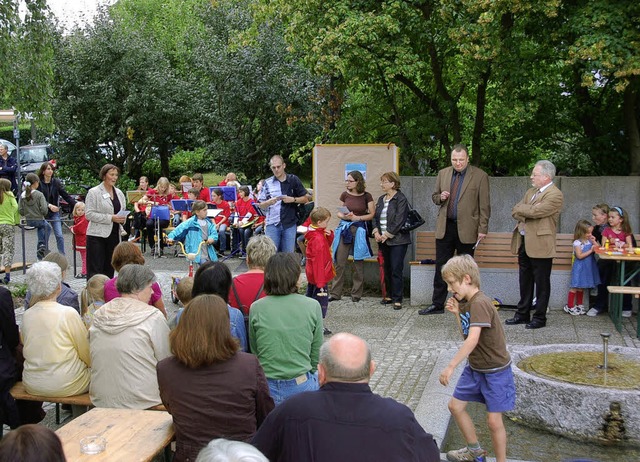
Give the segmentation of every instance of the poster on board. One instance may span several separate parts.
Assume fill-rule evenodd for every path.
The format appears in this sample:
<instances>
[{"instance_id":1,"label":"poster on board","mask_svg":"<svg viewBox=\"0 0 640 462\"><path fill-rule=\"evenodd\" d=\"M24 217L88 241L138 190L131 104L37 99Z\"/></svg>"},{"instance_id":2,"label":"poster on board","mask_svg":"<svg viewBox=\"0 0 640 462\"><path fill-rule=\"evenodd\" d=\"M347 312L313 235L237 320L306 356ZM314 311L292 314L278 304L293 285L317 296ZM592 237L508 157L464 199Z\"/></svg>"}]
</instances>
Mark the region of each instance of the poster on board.
<instances>
[{"instance_id":1,"label":"poster on board","mask_svg":"<svg viewBox=\"0 0 640 462\"><path fill-rule=\"evenodd\" d=\"M362 173L366 183L366 191L372 195L375 202L382 192L378 179L383 173L391 171L399 172L399 148L390 142L389 144L357 144L315 145L313 152L313 184L315 205L327 208L332 214L330 228L335 229L339 221L337 217L338 207L342 205L339 197L346 189L345 179L350 171L358 171Z\"/></svg>"}]
</instances>

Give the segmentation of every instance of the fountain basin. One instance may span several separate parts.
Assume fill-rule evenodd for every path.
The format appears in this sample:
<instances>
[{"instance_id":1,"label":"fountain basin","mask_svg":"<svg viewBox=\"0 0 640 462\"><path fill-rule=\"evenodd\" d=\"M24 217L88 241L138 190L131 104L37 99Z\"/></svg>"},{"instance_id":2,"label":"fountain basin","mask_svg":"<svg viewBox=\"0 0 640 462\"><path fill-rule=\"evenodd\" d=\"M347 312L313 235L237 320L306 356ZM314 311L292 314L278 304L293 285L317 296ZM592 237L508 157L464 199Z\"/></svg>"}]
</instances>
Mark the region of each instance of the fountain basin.
<instances>
[{"instance_id":1,"label":"fountain basin","mask_svg":"<svg viewBox=\"0 0 640 462\"><path fill-rule=\"evenodd\" d=\"M508 415L521 423L532 427L546 430L566 437L603 443L640 445L640 381L636 384L627 382L622 389L615 387L615 379L594 381L600 385L588 385L571 383L568 379L552 379L545 375L538 375L530 365L532 358L553 353L572 353L581 352L602 354L602 345L581 345L559 344L524 348L512 352L514 377L517 391L516 408ZM611 403L619 403L624 431L624 438L620 440L616 438L616 432L606 432L606 423L611 421ZM627 362L637 362L640 368L640 361L637 349L609 345L609 357L620 356ZM588 367L596 368L601 361ZM614 417L614 427L619 426Z\"/></svg>"}]
</instances>

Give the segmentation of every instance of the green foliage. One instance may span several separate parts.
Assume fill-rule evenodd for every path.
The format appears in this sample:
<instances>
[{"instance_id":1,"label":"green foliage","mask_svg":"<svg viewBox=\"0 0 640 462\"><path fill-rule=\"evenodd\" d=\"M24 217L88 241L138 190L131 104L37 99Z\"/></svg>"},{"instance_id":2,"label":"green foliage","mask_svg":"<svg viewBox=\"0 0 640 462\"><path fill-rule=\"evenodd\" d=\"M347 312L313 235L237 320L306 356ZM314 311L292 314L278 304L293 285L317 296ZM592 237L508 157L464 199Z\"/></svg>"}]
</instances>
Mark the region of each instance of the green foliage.
<instances>
[{"instance_id":1,"label":"green foliage","mask_svg":"<svg viewBox=\"0 0 640 462\"><path fill-rule=\"evenodd\" d=\"M175 153L170 160L169 164L172 178L178 178L182 175L186 175L190 176L194 173L209 169L207 165L207 158L205 149L199 148L192 151L184 151L180 150Z\"/></svg>"},{"instance_id":2,"label":"green foliage","mask_svg":"<svg viewBox=\"0 0 640 462\"><path fill-rule=\"evenodd\" d=\"M35 118L39 125L52 128L51 109L51 97L53 93L53 53L57 34L53 18L45 0L32 0L24 3L26 9L22 18L18 13L18 6L21 2L14 0L3 0L0 4L0 62L0 108L15 108L25 120L28 116Z\"/></svg>"},{"instance_id":3,"label":"green foliage","mask_svg":"<svg viewBox=\"0 0 640 462\"><path fill-rule=\"evenodd\" d=\"M28 290L27 284L25 283L14 283L16 284L12 284L8 287L13 297L21 298L24 299Z\"/></svg>"}]
</instances>

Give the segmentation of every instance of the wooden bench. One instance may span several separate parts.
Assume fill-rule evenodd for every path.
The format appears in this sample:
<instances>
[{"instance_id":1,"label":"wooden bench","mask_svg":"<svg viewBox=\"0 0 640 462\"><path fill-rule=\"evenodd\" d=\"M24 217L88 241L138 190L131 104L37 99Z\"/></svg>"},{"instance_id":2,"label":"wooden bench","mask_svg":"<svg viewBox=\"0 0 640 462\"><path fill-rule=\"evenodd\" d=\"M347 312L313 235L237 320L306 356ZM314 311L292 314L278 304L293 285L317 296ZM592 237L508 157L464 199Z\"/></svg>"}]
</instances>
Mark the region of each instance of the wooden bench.
<instances>
[{"instance_id":1,"label":"wooden bench","mask_svg":"<svg viewBox=\"0 0 640 462\"><path fill-rule=\"evenodd\" d=\"M516 304L519 298L518 271L518 264L517 255L513 255L511 251L511 243L512 233L504 232L500 233L489 233L486 238L481 241L475 251L474 257L483 275L482 286L490 296L499 298L506 304ZM436 254L436 246L435 231L416 231L415 236L415 259L410 262L411 268L411 297L413 305L429 303L432 287L424 286L427 277L433 278L433 269L426 270L421 266L434 263ZM553 261L552 275L563 280L570 280L573 250L572 245L574 239L572 234L556 234L556 255ZM566 292L561 294L561 299L566 299ZM558 293L554 291L553 295Z\"/></svg>"},{"instance_id":2,"label":"wooden bench","mask_svg":"<svg viewBox=\"0 0 640 462\"><path fill-rule=\"evenodd\" d=\"M56 424L60 424L60 404L64 404L88 407L86 408L93 407L89 393L82 394L65 397L54 397L34 395L27 392L25 388L24 383L20 381L15 383L10 392L14 399L33 401L51 402L56 404ZM164 405L161 404L148 409L150 410L167 411Z\"/></svg>"},{"instance_id":3,"label":"wooden bench","mask_svg":"<svg viewBox=\"0 0 640 462\"><path fill-rule=\"evenodd\" d=\"M621 296L627 294L632 295L636 298L640 298L640 287L630 286L606 286L610 294L614 294L613 297L620 297L617 302L611 303L609 307L610 311L610 316L619 331L621 327L622 317L622 303ZM636 334L637 338L640 338L640 319L637 323L637 330ZM611 311L614 305L621 311L616 313L612 313ZM640 316L640 313L637 315Z\"/></svg>"},{"instance_id":4,"label":"wooden bench","mask_svg":"<svg viewBox=\"0 0 640 462\"><path fill-rule=\"evenodd\" d=\"M518 269L517 255L511 253L511 243L512 233L489 233L486 238L481 241L474 253L474 258L480 268ZM571 270L573 249L572 244L574 239L572 234L556 234L556 255L553 262L553 270ZM410 262L414 266L424 260L435 260L435 231L417 231L415 235L415 260Z\"/></svg>"},{"instance_id":5,"label":"wooden bench","mask_svg":"<svg viewBox=\"0 0 640 462\"><path fill-rule=\"evenodd\" d=\"M10 393L14 399L33 401L38 401L55 403L56 417L56 424L60 424L60 404L66 404L70 405L83 406L88 408L92 406L92 404L88 393L87 393L65 397L48 397L29 394L25 388L23 382L16 382L10 391Z\"/></svg>"}]
</instances>

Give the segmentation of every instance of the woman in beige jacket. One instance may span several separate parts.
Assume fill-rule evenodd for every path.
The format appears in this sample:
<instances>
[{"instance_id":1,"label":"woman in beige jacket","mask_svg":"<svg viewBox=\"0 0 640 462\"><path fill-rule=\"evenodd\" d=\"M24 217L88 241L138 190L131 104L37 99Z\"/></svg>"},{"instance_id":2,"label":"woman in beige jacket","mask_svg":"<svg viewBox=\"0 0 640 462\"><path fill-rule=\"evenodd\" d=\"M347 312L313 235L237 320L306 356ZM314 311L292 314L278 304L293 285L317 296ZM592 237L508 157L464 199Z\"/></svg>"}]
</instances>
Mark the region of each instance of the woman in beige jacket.
<instances>
[{"instance_id":1,"label":"woman in beige jacket","mask_svg":"<svg viewBox=\"0 0 640 462\"><path fill-rule=\"evenodd\" d=\"M120 241L120 226L126 221L126 215L118 213L126 209L126 202L124 194L115 185L119 176L119 170L115 165L107 164L100 171L101 183L89 191L86 197L86 217L89 222L86 245L87 253L87 280L95 274L103 274L111 278L115 275L111 263L113 251Z\"/></svg>"}]
</instances>

